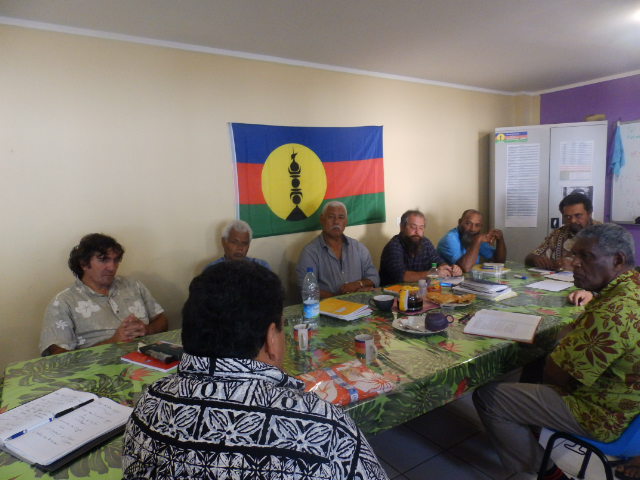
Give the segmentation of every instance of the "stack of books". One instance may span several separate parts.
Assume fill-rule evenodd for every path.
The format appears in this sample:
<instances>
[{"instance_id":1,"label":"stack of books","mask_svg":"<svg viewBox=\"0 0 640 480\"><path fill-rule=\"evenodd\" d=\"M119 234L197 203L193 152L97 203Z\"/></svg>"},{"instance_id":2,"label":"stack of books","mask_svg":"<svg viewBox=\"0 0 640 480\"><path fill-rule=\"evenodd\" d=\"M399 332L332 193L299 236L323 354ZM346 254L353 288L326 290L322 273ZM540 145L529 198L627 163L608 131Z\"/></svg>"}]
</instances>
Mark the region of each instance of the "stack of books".
<instances>
[{"instance_id":1,"label":"stack of books","mask_svg":"<svg viewBox=\"0 0 640 480\"><path fill-rule=\"evenodd\" d=\"M336 318L343 320L350 321L370 315L372 312L368 305L347 301L333 297L325 299L320 302L320 314Z\"/></svg>"},{"instance_id":2,"label":"stack of books","mask_svg":"<svg viewBox=\"0 0 640 480\"><path fill-rule=\"evenodd\" d=\"M457 285L452 288L453 291L460 294L471 293L475 294L477 297L494 301L498 301L518 295L507 285L485 280L474 280L468 279Z\"/></svg>"}]
</instances>

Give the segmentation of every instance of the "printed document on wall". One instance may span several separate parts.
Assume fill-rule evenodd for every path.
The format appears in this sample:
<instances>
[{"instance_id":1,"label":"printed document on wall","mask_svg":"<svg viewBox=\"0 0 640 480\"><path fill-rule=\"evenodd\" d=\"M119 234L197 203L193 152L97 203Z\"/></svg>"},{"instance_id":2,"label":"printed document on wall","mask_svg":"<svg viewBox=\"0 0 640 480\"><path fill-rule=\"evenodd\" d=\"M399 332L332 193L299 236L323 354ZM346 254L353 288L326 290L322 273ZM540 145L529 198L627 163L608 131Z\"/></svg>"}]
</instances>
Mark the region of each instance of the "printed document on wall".
<instances>
[{"instance_id":1,"label":"printed document on wall","mask_svg":"<svg viewBox=\"0 0 640 480\"><path fill-rule=\"evenodd\" d=\"M507 146L507 163L505 227L536 227L538 219L538 202L540 175L540 144L512 144Z\"/></svg>"},{"instance_id":2,"label":"printed document on wall","mask_svg":"<svg viewBox=\"0 0 640 480\"><path fill-rule=\"evenodd\" d=\"M594 140L586 141L560 142L560 154L559 177L559 181L590 181L592 177L594 154Z\"/></svg>"}]
</instances>

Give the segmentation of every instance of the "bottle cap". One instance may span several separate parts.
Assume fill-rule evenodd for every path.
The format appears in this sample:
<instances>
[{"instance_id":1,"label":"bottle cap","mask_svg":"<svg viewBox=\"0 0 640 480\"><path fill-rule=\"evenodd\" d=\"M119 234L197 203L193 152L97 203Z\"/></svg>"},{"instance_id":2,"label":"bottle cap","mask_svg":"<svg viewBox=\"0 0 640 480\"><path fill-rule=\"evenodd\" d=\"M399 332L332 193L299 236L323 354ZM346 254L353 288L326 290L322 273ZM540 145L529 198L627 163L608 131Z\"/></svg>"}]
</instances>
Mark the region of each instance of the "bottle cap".
<instances>
[{"instance_id":1,"label":"bottle cap","mask_svg":"<svg viewBox=\"0 0 640 480\"><path fill-rule=\"evenodd\" d=\"M313 267L307 267L307 270L305 271L309 272L313 272Z\"/></svg>"}]
</instances>

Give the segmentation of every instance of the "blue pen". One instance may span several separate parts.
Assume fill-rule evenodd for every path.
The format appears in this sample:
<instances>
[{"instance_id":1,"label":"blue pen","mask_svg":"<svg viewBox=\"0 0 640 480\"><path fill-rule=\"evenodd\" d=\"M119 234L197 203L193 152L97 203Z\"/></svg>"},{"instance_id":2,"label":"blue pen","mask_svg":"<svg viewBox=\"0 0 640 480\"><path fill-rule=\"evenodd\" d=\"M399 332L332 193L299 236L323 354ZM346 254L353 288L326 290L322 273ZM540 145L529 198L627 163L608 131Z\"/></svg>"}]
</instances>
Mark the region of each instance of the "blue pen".
<instances>
[{"instance_id":1,"label":"blue pen","mask_svg":"<svg viewBox=\"0 0 640 480\"><path fill-rule=\"evenodd\" d=\"M27 433L27 430L23 430L23 431L18 432L10 436L7 440L11 440L19 437Z\"/></svg>"},{"instance_id":2,"label":"blue pen","mask_svg":"<svg viewBox=\"0 0 640 480\"><path fill-rule=\"evenodd\" d=\"M527 279L527 277L523 275L515 274L514 273L514 278L523 279Z\"/></svg>"}]
</instances>

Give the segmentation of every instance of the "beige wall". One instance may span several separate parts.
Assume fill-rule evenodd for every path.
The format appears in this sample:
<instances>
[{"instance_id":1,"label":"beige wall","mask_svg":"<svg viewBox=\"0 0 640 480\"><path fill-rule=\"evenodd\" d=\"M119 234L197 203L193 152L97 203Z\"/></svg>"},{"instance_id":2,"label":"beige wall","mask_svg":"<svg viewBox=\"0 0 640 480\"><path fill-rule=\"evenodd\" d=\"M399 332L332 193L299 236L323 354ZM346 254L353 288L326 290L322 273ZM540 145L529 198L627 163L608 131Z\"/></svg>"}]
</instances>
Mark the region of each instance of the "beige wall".
<instances>
[{"instance_id":1,"label":"beige wall","mask_svg":"<svg viewBox=\"0 0 640 480\"><path fill-rule=\"evenodd\" d=\"M291 66L12 27L0 26L0 203L2 272L0 276L0 365L36 356L42 313L52 296L73 281L66 264L69 250L85 232L100 231L114 235L127 249L120 273L140 278L167 310L173 328L180 325L179 311L191 278L211 259L221 254L218 237L222 223L235 217L233 174L227 122L315 126L384 125L385 177L388 222L348 228L346 233L367 243L377 265L384 242L397 231L396 218L407 208L420 207L428 216L427 236L436 241L455 222L461 209L472 207L488 208L488 136L496 126L538 123L538 99L491 94ZM301 248L317 233L313 232L254 240L250 254L267 259L291 290L291 274Z\"/></svg>"}]
</instances>

